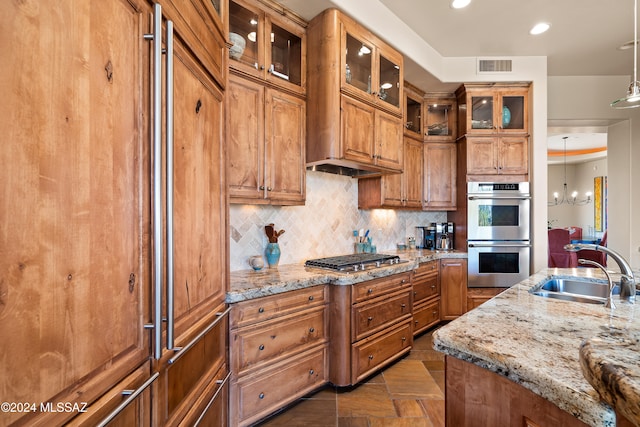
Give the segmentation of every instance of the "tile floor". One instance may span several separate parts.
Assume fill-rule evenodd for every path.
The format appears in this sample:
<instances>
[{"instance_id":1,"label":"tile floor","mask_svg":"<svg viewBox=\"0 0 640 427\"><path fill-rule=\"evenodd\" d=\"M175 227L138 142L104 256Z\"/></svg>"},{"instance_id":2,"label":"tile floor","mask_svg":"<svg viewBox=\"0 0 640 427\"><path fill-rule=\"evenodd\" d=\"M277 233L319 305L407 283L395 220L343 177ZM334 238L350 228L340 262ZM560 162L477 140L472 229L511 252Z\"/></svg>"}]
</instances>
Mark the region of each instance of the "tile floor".
<instances>
[{"instance_id":1,"label":"tile floor","mask_svg":"<svg viewBox=\"0 0 640 427\"><path fill-rule=\"evenodd\" d=\"M432 349L432 329L415 339L412 351L406 356L354 388L338 389L332 386L328 386L298 401L281 412L258 424L261 427L392 427L444 427L444 355Z\"/></svg>"}]
</instances>

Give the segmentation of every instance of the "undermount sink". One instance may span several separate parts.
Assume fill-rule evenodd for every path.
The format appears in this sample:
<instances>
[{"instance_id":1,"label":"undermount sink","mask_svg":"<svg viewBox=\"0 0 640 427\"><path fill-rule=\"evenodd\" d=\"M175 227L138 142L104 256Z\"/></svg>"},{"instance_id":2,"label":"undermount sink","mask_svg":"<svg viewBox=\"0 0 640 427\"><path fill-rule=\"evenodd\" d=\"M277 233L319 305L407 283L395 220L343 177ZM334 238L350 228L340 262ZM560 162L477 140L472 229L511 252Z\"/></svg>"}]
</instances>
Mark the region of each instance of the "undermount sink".
<instances>
[{"instance_id":1,"label":"undermount sink","mask_svg":"<svg viewBox=\"0 0 640 427\"><path fill-rule=\"evenodd\" d=\"M530 292L535 295L544 297L584 303L603 304L606 302L609 292L609 287L607 282L599 282L591 280L586 280L578 278L549 278L540 285L533 287ZM613 294L619 293L619 287L615 286Z\"/></svg>"}]
</instances>

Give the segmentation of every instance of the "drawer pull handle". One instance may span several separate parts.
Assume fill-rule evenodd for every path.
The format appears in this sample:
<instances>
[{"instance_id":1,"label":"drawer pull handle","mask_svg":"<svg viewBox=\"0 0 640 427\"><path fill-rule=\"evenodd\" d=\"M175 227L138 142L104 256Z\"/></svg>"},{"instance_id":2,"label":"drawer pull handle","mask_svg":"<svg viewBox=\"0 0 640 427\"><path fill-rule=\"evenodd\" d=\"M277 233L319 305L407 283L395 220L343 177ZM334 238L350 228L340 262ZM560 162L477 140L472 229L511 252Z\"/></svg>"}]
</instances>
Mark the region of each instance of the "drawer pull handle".
<instances>
[{"instance_id":1,"label":"drawer pull handle","mask_svg":"<svg viewBox=\"0 0 640 427\"><path fill-rule=\"evenodd\" d=\"M406 304L402 303L404 304L401 304L401 308L403 309L406 308Z\"/></svg>"},{"instance_id":2,"label":"drawer pull handle","mask_svg":"<svg viewBox=\"0 0 640 427\"><path fill-rule=\"evenodd\" d=\"M406 283L406 279L402 279L401 282L402 284Z\"/></svg>"},{"instance_id":3,"label":"drawer pull handle","mask_svg":"<svg viewBox=\"0 0 640 427\"><path fill-rule=\"evenodd\" d=\"M434 284L433 286L432 284L431 289L435 290L436 286Z\"/></svg>"},{"instance_id":4,"label":"drawer pull handle","mask_svg":"<svg viewBox=\"0 0 640 427\"><path fill-rule=\"evenodd\" d=\"M437 313L437 312L435 309L433 312L433 315L436 315Z\"/></svg>"},{"instance_id":5,"label":"drawer pull handle","mask_svg":"<svg viewBox=\"0 0 640 427\"><path fill-rule=\"evenodd\" d=\"M259 347L259 350L262 350L260 351L264 350L265 347L262 343Z\"/></svg>"},{"instance_id":6,"label":"drawer pull handle","mask_svg":"<svg viewBox=\"0 0 640 427\"><path fill-rule=\"evenodd\" d=\"M312 368L309 372L310 375L314 375L315 373L315 372Z\"/></svg>"},{"instance_id":7,"label":"drawer pull handle","mask_svg":"<svg viewBox=\"0 0 640 427\"><path fill-rule=\"evenodd\" d=\"M414 324L417 325L419 324L419 321L415 320L417 321L414 321Z\"/></svg>"},{"instance_id":8,"label":"drawer pull handle","mask_svg":"<svg viewBox=\"0 0 640 427\"><path fill-rule=\"evenodd\" d=\"M264 308L262 307L261 306L258 310L259 313L264 313Z\"/></svg>"},{"instance_id":9,"label":"drawer pull handle","mask_svg":"<svg viewBox=\"0 0 640 427\"><path fill-rule=\"evenodd\" d=\"M265 396L263 392L262 391L259 395L259 399L264 399Z\"/></svg>"},{"instance_id":10,"label":"drawer pull handle","mask_svg":"<svg viewBox=\"0 0 640 427\"><path fill-rule=\"evenodd\" d=\"M314 296L312 295L310 296L309 296L308 300L311 301L315 300L314 299Z\"/></svg>"},{"instance_id":11,"label":"drawer pull handle","mask_svg":"<svg viewBox=\"0 0 640 427\"><path fill-rule=\"evenodd\" d=\"M368 289L367 293L369 294L373 293L373 289L369 288L371 289Z\"/></svg>"},{"instance_id":12,"label":"drawer pull handle","mask_svg":"<svg viewBox=\"0 0 640 427\"><path fill-rule=\"evenodd\" d=\"M182 347L174 347L175 352L173 357L168 360L168 364L172 364L174 363L191 349L195 345L221 321L226 318L228 314L231 310L231 306L228 306L224 312L216 313L216 319L211 323L194 338L188 343Z\"/></svg>"},{"instance_id":13,"label":"drawer pull handle","mask_svg":"<svg viewBox=\"0 0 640 427\"><path fill-rule=\"evenodd\" d=\"M368 357L369 360L373 360L374 357L371 353Z\"/></svg>"},{"instance_id":14,"label":"drawer pull handle","mask_svg":"<svg viewBox=\"0 0 640 427\"><path fill-rule=\"evenodd\" d=\"M369 321L369 322L373 320L373 317L371 316L369 316L367 320Z\"/></svg>"},{"instance_id":15,"label":"drawer pull handle","mask_svg":"<svg viewBox=\"0 0 640 427\"><path fill-rule=\"evenodd\" d=\"M403 336L401 339L404 343L406 341L406 337Z\"/></svg>"},{"instance_id":16,"label":"drawer pull handle","mask_svg":"<svg viewBox=\"0 0 640 427\"><path fill-rule=\"evenodd\" d=\"M114 419L146 389L159 377L159 373L157 372L151 377L135 391L129 391L127 394L123 391L122 396L127 396L118 407L117 407L102 420L98 426L105 426Z\"/></svg>"},{"instance_id":17,"label":"drawer pull handle","mask_svg":"<svg viewBox=\"0 0 640 427\"><path fill-rule=\"evenodd\" d=\"M417 296L417 292L415 290L413 293L414 296Z\"/></svg>"},{"instance_id":18,"label":"drawer pull handle","mask_svg":"<svg viewBox=\"0 0 640 427\"><path fill-rule=\"evenodd\" d=\"M314 333L315 332L315 328L311 327L309 330L310 333Z\"/></svg>"}]
</instances>

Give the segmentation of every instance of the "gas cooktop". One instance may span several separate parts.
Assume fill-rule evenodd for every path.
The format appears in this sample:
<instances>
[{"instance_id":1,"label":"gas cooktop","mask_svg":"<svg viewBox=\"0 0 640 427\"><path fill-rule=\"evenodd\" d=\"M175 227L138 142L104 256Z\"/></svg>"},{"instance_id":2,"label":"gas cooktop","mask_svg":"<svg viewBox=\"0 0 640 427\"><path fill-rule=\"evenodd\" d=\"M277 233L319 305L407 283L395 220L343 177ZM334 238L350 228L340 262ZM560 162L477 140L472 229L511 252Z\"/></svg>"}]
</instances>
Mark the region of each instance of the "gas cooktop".
<instances>
[{"instance_id":1,"label":"gas cooktop","mask_svg":"<svg viewBox=\"0 0 640 427\"><path fill-rule=\"evenodd\" d=\"M354 254L339 256L307 260L304 266L322 268L342 272L355 272L380 267L387 265L399 264L401 261L399 256L395 255L376 254L366 253Z\"/></svg>"}]
</instances>

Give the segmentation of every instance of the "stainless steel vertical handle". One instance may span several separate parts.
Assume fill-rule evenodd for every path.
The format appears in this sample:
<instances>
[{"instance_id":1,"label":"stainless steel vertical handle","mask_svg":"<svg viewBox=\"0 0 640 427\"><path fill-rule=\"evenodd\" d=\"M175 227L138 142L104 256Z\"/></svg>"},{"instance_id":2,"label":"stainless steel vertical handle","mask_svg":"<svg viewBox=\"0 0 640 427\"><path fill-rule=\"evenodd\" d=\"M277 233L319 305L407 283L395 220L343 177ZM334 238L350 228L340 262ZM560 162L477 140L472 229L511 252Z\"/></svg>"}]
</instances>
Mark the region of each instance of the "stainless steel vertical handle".
<instances>
[{"instance_id":1,"label":"stainless steel vertical handle","mask_svg":"<svg viewBox=\"0 0 640 427\"><path fill-rule=\"evenodd\" d=\"M166 40L166 152L166 197L167 209L166 213L167 265L167 349L172 350L174 347L174 257L173 208L174 204L173 195L173 177L173 163L174 119L173 62L173 22L169 20L166 27L167 31Z\"/></svg>"},{"instance_id":2,"label":"stainless steel vertical handle","mask_svg":"<svg viewBox=\"0 0 640 427\"><path fill-rule=\"evenodd\" d=\"M153 113L152 114L152 121L153 185L153 199L152 203L153 229L154 292L153 313L153 322L151 326L154 330L154 348L153 352L155 359L160 359L162 352L162 290L163 286L162 281L163 266L162 239L162 190L161 186L162 180L162 159L161 104L161 88L162 20L161 7L157 2L154 6L153 19L153 34L145 34L145 39L153 41L153 88L151 92Z\"/></svg>"},{"instance_id":3,"label":"stainless steel vertical handle","mask_svg":"<svg viewBox=\"0 0 640 427\"><path fill-rule=\"evenodd\" d=\"M163 259L162 171L162 53L162 12L161 5L156 3L153 12L153 34L145 34L144 39L153 41L153 88L151 92L153 114L152 112L153 194L152 208L153 224L153 245L154 281L153 324L147 326L154 329L154 337L153 354L155 359L160 359L162 355L162 327ZM167 337L169 350L173 347L173 173L173 25L172 21L167 21L167 44L166 101L167 181L166 187L167 195L167 273L167 309L169 313Z\"/></svg>"}]
</instances>

